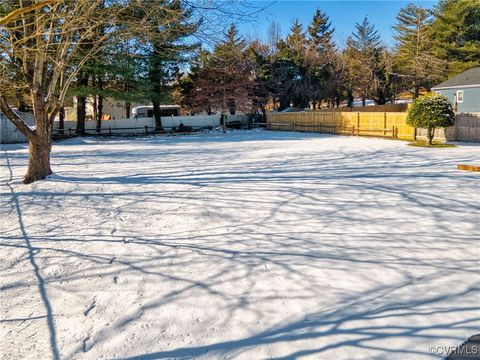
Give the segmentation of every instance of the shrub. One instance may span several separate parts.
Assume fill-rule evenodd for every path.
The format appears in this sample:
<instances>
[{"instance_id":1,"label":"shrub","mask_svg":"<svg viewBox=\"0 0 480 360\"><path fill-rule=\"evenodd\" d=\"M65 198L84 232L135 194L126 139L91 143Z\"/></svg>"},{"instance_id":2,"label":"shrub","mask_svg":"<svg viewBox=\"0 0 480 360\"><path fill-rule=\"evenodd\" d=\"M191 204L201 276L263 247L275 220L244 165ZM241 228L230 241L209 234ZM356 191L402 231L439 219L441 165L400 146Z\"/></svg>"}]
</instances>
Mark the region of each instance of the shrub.
<instances>
[{"instance_id":1,"label":"shrub","mask_svg":"<svg viewBox=\"0 0 480 360\"><path fill-rule=\"evenodd\" d=\"M424 97L416 99L409 111L407 119L407 124L414 127L427 128L427 135L429 144L431 145L433 140L435 127L436 128L452 126L455 120L455 115L451 105L446 97L441 95L428 95Z\"/></svg>"}]
</instances>

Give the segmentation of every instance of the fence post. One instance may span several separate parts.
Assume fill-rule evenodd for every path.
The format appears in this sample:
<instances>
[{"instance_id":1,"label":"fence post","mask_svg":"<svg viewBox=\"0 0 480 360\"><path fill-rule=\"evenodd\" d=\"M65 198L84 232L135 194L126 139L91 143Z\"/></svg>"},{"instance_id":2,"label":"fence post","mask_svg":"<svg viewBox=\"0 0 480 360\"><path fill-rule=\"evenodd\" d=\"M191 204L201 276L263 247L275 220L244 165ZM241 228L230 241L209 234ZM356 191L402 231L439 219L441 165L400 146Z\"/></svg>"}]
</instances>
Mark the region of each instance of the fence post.
<instances>
[{"instance_id":1,"label":"fence post","mask_svg":"<svg viewBox=\"0 0 480 360\"><path fill-rule=\"evenodd\" d=\"M454 133L454 140L457 141L458 141L460 136L459 135L459 124L458 126L459 119L459 115L458 117L456 113L455 115L455 120L454 124L455 128Z\"/></svg>"},{"instance_id":2,"label":"fence post","mask_svg":"<svg viewBox=\"0 0 480 360\"><path fill-rule=\"evenodd\" d=\"M384 138L386 136L386 132L387 120L387 114L388 113L384 112L384 124L383 129L384 129L383 134Z\"/></svg>"},{"instance_id":3,"label":"fence post","mask_svg":"<svg viewBox=\"0 0 480 360\"><path fill-rule=\"evenodd\" d=\"M332 110L331 114L333 122L333 134L336 134L336 126L335 119L333 111Z\"/></svg>"},{"instance_id":4,"label":"fence post","mask_svg":"<svg viewBox=\"0 0 480 360\"><path fill-rule=\"evenodd\" d=\"M417 139L417 127L414 128L413 140L416 141Z\"/></svg>"},{"instance_id":5,"label":"fence post","mask_svg":"<svg viewBox=\"0 0 480 360\"><path fill-rule=\"evenodd\" d=\"M392 126L392 139L396 138L395 137L395 126Z\"/></svg>"},{"instance_id":6,"label":"fence post","mask_svg":"<svg viewBox=\"0 0 480 360\"><path fill-rule=\"evenodd\" d=\"M293 128L294 133L296 130L296 115L294 115Z\"/></svg>"},{"instance_id":7,"label":"fence post","mask_svg":"<svg viewBox=\"0 0 480 360\"><path fill-rule=\"evenodd\" d=\"M109 134L111 137L112 134L111 127L109 127Z\"/></svg>"},{"instance_id":8,"label":"fence post","mask_svg":"<svg viewBox=\"0 0 480 360\"><path fill-rule=\"evenodd\" d=\"M145 134L148 134L148 125L145 125Z\"/></svg>"},{"instance_id":9,"label":"fence post","mask_svg":"<svg viewBox=\"0 0 480 360\"><path fill-rule=\"evenodd\" d=\"M360 132L360 112L357 112L357 136L359 136Z\"/></svg>"}]
</instances>

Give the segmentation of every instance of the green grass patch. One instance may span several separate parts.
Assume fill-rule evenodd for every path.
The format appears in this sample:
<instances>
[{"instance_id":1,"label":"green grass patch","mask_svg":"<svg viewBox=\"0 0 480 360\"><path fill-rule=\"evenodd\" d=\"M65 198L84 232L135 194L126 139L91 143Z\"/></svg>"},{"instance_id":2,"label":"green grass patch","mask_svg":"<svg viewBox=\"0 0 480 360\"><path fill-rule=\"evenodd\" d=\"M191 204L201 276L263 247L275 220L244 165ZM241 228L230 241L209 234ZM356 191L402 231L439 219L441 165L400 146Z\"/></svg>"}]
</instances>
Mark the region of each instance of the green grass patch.
<instances>
[{"instance_id":1,"label":"green grass patch","mask_svg":"<svg viewBox=\"0 0 480 360\"><path fill-rule=\"evenodd\" d=\"M416 140L418 141L411 142L407 145L412 146L419 147L438 148L452 148L457 147L456 145L445 143L438 142L434 141L431 145L427 142L429 141L421 140Z\"/></svg>"}]
</instances>

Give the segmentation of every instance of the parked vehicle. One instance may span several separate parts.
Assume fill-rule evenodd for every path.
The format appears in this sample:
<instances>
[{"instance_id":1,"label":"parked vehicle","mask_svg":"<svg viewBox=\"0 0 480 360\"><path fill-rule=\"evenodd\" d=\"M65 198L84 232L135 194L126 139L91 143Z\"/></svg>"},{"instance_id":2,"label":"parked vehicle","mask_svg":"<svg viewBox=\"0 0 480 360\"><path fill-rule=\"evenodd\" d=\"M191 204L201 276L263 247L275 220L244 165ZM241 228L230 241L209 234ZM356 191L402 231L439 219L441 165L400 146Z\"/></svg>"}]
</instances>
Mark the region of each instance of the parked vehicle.
<instances>
[{"instance_id":1,"label":"parked vehicle","mask_svg":"<svg viewBox=\"0 0 480 360\"><path fill-rule=\"evenodd\" d=\"M153 109L153 105L147 105L145 106L140 106L134 107L131 111L131 118L135 119L140 118L150 118L154 117ZM160 105L161 117L174 116L180 116L180 105Z\"/></svg>"}]
</instances>

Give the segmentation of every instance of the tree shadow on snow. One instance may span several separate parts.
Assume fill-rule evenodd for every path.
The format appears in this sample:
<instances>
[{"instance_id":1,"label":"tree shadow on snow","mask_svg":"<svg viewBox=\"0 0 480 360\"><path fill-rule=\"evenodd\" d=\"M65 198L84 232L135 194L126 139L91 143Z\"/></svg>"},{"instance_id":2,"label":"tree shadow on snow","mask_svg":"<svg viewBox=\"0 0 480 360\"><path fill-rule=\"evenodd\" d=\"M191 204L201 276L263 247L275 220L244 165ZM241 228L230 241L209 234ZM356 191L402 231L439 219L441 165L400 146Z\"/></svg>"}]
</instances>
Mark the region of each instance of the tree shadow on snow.
<instances>
[{"instance_id":1,"label":"tree shadow on snow","mask_svg":"<svg viewBox=\"0 0 480 360\"><path fill-rule=\"evenodd\" d=\"M258 325L251 334L223 341L200 340L188 346L153 345L148 349L135 349L136 355L126 359L194 358L202 356L235 357L263 346L290 345L280 358L293 359L309 355L324 356L330 351L339 349L376 351L384 357L425 355L428 350L392 344L395 339L407 339L414 343L437 344L447 340L464 341L457 333L475 333L480 319L478 307L462 300L480 297L477 253L471 249L478 237L457 233L456 226L467 224L480 207L472 196L458 196L478 180L477 175L450 171L439 172L438 167L454 166L455 160L438 160L433 153L407 149L399 164L388 151L376 150L352 153L347 149L340 153L311 156L293 148L294 158L286 159L272 152L271 159L241 158L242 149L233 149L229 155L212 153L212 149L179 149L173 146L170 152L126 151L97 150L78 159L73 154L57 154L58 173L46 181L54 185L49 188L24 188L11 186L13 175L4 183L11 190L0 195L2 206L9 206L18 219L18 224L8 224L0 246L8 250L21 249L25 254L6 265L6 270L15 272L28 262L34 271L35 280L12 278L1 287L4 292L36 286L46 313L32 315L24 321L47 319L52 357L60 359L58 344L67 334L57 333L54 320L59 318L53 300L48 297L47 287L54 287L66 295L78 293L87 308L92 297L107 291L128 304L124 311L115 313L108 325L95 327L95 322L82 313L74 314L93 329L88 335L88 347L81 343L62 351L64 358L72 358L122 338L123 333L163 307L180 302L192 308L202 295L222 305L223 314L209 320L228 325L244 313L267 326ZM195 231L144 229L140 235L133 231L144 203L165 205L159 217L172 213L178 220L189 211L207 211L212 223L198 225ZM303 308L270 325L268 313L258 309L256 304L266 304L278 309L282 300L300 302L316 298L318 303L306 312ZM128 279L127 285L141 293L148 284L163 283L163 289L132 300L125 295L115 278ZM59 215L39 218L41 231L34 222L26 225L22 211L30 207L41 213ZM43 274L39 256L68 271L57 276ZM357 275L359 288L341 289L341 274ZM105 175L93 174L84 164L111 162ZM392 209L403 212L411 225L397 229L397 220L390 217ZM334 290L339 302L324 307L322 300ZM254 218L242 218L242 211L267 208ZM415 221L427 218L432 222L428 230L415 226ZM258 279L272 281L272 288L262 290L256 283ZM144 332L146 337L159 338L160 326ZM440 192L431 193L432 184L453 184ZM393 275L387 282L374 277L382 272ZM90 288L78 289L77 283L89 279ZM464 284L455 282L462 275L473 281ZM78 215L78 219L62 219L62 213ZM450 258L449 252L464 252L461 258ZM161 163L151 170L139 171L141 167ZM64 169L69 163L78 165L73 172ZM98 186L94 192L76 185ZM99 214L89 218L90 223L81 218L87 214ZM12 172L13 166L7 156L7 166ZM90 313L101 321L103 314ZM340 275L332 280L330 270ZM174 185L173 189L164 189L161 185ZM129 187L109 187L123 183ZM199 212L188 215L202 218ZM112 224L125 227L111 229ZM229 220L218 224L215 219Z\"/></svg>"}]
</instances>

